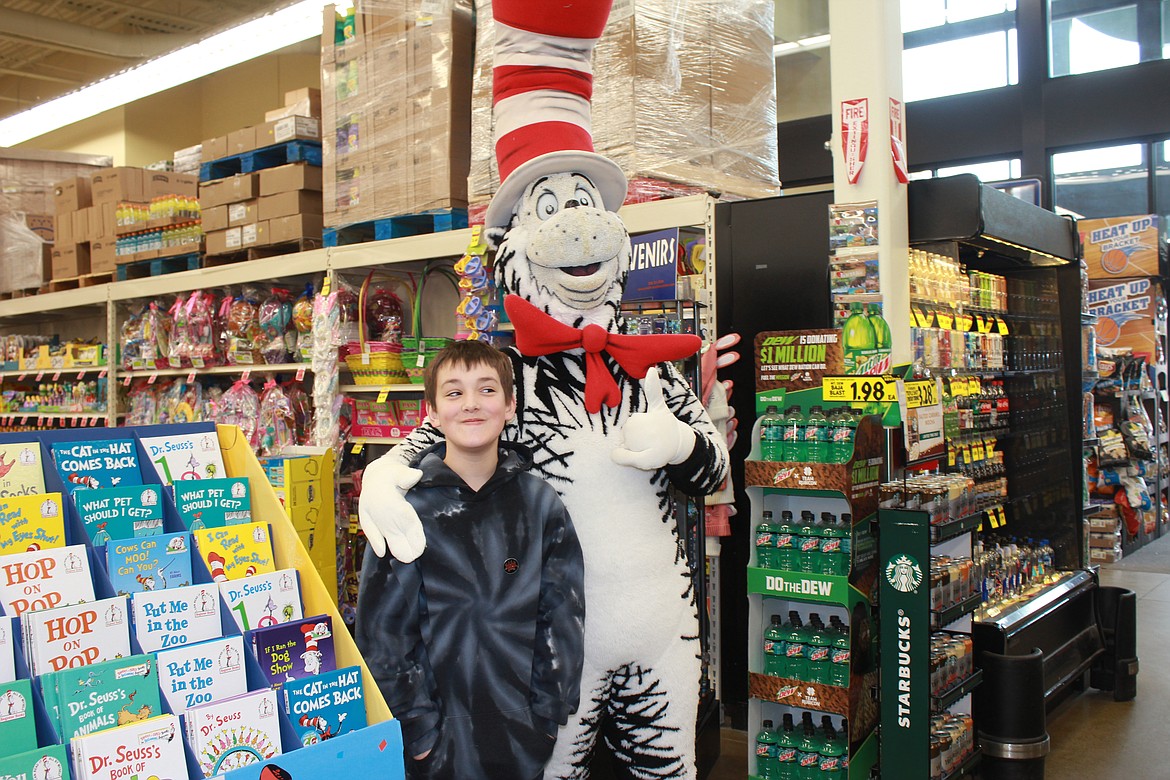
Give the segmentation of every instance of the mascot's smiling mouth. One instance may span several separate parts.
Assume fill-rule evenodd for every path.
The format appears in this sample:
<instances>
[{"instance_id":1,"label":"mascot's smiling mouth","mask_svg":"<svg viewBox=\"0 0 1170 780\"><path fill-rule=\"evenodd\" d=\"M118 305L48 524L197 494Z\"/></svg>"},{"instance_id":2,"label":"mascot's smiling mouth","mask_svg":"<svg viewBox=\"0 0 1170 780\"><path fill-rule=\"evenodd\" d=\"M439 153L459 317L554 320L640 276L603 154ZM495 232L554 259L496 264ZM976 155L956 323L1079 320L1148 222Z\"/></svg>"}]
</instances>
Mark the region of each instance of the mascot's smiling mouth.
<instances>
[{"instance_id":1,"label":"mascot's smiling mouth","mask_svg":"<svg viewBox=\"0 0 1170 780\"><path fill-rule=\"evenodd\" d=\"M570 276L581 277L590 276L597 273L600 269L602 263L592 263L587 265L571 266L559 269Z\"/></svg>"}]
</instances>

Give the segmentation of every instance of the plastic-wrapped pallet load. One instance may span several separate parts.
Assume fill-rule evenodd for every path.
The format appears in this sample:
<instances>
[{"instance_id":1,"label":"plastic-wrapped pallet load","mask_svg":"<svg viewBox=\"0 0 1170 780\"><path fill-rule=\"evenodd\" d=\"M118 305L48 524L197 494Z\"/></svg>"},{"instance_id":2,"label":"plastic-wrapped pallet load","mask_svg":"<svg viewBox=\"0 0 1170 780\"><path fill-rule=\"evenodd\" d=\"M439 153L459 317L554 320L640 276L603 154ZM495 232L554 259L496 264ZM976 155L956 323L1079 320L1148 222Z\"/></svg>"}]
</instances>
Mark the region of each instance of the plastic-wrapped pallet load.
<instances>
[{"instance_id":1,"label":"plastic-wrapped pallet load","mask_svg":"<svg viewBox=\"0 0 1170 780\"><path fill-rule=\"evenodd\" d=\"M712 190L730 197L767 197L779 194L773 42L773 3L769 0L615 0L605 32L594 50L592 132L596 151L618 163L629 178L633 199L652 198L658 182L672 182ZM477 40L472 105L472 155L469 193L472 204L486 203L499 186L492 123L492 58L494 31L490 0L476 1Z\"/></svg>"},{"instance_id":2,"label":"plastic-wrapped pallet load","mask_svg":"<svg viewBox=\"0 0 1170 780\"><path fill-rule=\"evenodd\" d=\"M469 163L471 62L474 34L471 6L466 0L359 0L352 15L341 20L332 6L325 8L325 33L322 43L322 118L325 224L330 227L439 209L466 207Z\"/></svg>"}]
</instances>

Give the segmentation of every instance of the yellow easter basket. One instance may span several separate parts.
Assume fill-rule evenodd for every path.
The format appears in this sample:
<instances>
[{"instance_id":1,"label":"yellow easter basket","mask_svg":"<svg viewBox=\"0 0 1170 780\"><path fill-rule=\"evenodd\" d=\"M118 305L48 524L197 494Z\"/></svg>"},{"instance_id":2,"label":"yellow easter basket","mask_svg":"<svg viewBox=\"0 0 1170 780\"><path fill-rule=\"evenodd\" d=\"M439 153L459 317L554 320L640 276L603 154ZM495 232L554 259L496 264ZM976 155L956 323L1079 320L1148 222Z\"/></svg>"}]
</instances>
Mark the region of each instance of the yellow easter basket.
<instances>
[{"instance_id":1,"label":"yellow easter basket","mask_svg":"<svg viewBox=\"0 0 1170 780\"><path fill-rule=\"evenodd\" d=\"M364 280L359 294L359 341L345 344L345 361L357 385L378 385L401 384L408 382L407 374L403 361L403 345L399 343L367 340L366 303L370 283L374 275L372 271Z\"/></svg>"}]
</instances>

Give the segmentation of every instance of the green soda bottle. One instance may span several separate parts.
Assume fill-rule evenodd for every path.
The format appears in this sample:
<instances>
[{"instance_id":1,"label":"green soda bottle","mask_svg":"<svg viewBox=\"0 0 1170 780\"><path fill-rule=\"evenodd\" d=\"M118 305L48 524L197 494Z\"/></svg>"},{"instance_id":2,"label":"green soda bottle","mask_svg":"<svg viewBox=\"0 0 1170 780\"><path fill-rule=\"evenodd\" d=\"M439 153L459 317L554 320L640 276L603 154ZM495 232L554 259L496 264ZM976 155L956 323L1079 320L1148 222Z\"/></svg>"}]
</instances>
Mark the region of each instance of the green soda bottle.
<instances>
[{"instance_id":1,"label":"green soda bottle","mask_svg":"<svg viewBox=\"0 0 1170 780\"><path fill-rule=\"evenodd\" d=\"M786 663L783 676L791 679L802 680L807 680L807 664L804 656L805 634L799 613L794 610L789 612L789 621L785 626L784 644Z\"/></svg>"},{"instance_id":2,"label":"green soda bottle","mask_svg":"<svg viewBox=\"0 0 1170 780\"><path fill-rule=\"evenodd\" d=\"M764 719L761 730L756 737L756 775L765 780L777 780L778 776L776 761L776 735L773 730L773 721Z\"/></svg>"},{"instance_id":3,"label":"green soda bottle","mask_svg":"<svg viewBox=\"0 0 1170 780\"><path fill-rule=\"evenodd\" d=\"M823 524L821 529L820 546L820 573L828 575L844 575L848 573L848 565L845 560L843 545L843 539L850 532L830 514L829 518L834 522Z\"/></svg>"},{"instance_id":4,"label":"green soda bottle","mask_svg":"<svg viewBox=\"0 0 1170 780\"><path fill-rule=\"evenodd\" d=\"M805 652L807 671L806 681L821 684L828 684L830 680L830 640L819 613L810 613L806 639Z\"/></svg>"},{"instance_id":5,"label":"green soda bottle","mask_svg":"<svg viewBox=\"0 0 1170 780\"><path fill-rule=\"evenodd\" d=\"M796 756L799 739L791 713L784 713L782 727L777 733L777 756L778 780L798 780L797 772L798 768Z\"/></svg>"},{"instance_id":6,"label":"green soda bottle","mask_svg":"<svg viewBox=\"0 0 1170 780\"><path fill-rule=\"evenodd\" d=\"M805 446L804 461L812 463L823 463L828 462L828 442L829 424L821 406L817 405L811 408L805 424Z\"/></svg>"},{"instance_id":7,"label":"green soda bottle","mask_svg":"<svg viewBox=\"0 0 1170 780\"><path fill-rule=\"evenodd\" d=\"M776 527L774 538L776 547L774 558L775 568L791 571L796 571L799 567L799 554L797 549L798 537L798 529L794 521L792 510L783 510L781 514L781 521Z\"/></svg>"},{"instance_id":8,"label":"green soda bottle","mask_svg":"<svg viewBox=\"0 0 1170 780\"><path fill-rule=\"evenodd\" d=\"M875 336L875 348L881 350L887 350L891 348L892 344L892 335L888 324L881 313L880 307L876 306L866 306L866 310L868 321L873 329Z\"/></svg>"},{"instance_id":9,"label":"green soda bottle","mask_svg":"<svg viewBox=\"0 0 1170 780\"><path fill-rule=\"evenodd\" d=\"M784 650L784 632L781 615L772 615L770 624L764 633L763 649L764 653L764 674L772 676L783 676L783 670L785 665Z\"/></svg>"},{"instance_id":10,"label":"green soda bottle","mask_svg":"<svg viewBox=\"0 0 1170 780\"><path fill-rule=\"evenodd\" d=\"M839 687L848 687L851 661L849 628L836 616L832 616L830 623L831 632L830 669L830 684Z\"/></svg>"},{"instance_id":11,"label":"green soda bottle","mask_svg":"<svg viewBox=\"0 0 1170 780\"><path fill-rule=\"evenodd\" d=\"M801 525L799 531L799 571L809 573L818 571L820 538L819 528L815 521L815 516L810 510L802 511Z\"/></svg>"},{"instance_id":12,"label":"green soda bottle","mask_svg":"<svg viewBox=\"0 0 1170 780\"><path fill-rule=\"evenodd\" d=\"M846 776L842 772L841 757L845 750L844 746L837 732L832 725L830 716L825 715L822 719L822 737L819 760L819 774L815 776L818 780L824 780L844 778Z\"/></svg>"},{"instance_id":13,"label":"green soda bottle","mask_svg":"<svg viewBox=\"0 0 1170 780\"><path fill-rule=\"evenodd\" d=\"M873 325L863 311L860 303L852 303L850 309L850 315L846 320L843 326L842 342L847 374L865 360L864 352L876 349L877 339Z\"/></svg>"},{"instance_id":14,"label":"green soda bottle","mask_svg":"<svg viewBox=\"0 0 1170 780\"><path fill-rule=\"evenodd\" d=\"M792 406L787 411L783 419L784 424L781 448L782 460L788 462L800 462L804 460L805 444L805 418L799 406Z\"/></svg>"},{"instance_id":15,"label":"green soda bottle","mask_svg":"<svg viewBox=\"0 0 1170 780\"><path fill-rule=\"evenodd\" d=\"M773 536L774 530L772 519L772 512L768 510L763 510L761 521L756 528L755 544L756 556L756 566L762 568L775 568L775 541Z\"/></svg>"},{"instance_id":16,"label":"green soda bottle","mask_svg":"<svg viewBox=\"0 0 1170 780\"><path fill-rule=\"evenodd\" d=\"M802 716L802 735L797 747L796 754L799 780L815 780L819 767L821 740L816 731L812 714L805 711Z\"/></svg>"}]
</instances>

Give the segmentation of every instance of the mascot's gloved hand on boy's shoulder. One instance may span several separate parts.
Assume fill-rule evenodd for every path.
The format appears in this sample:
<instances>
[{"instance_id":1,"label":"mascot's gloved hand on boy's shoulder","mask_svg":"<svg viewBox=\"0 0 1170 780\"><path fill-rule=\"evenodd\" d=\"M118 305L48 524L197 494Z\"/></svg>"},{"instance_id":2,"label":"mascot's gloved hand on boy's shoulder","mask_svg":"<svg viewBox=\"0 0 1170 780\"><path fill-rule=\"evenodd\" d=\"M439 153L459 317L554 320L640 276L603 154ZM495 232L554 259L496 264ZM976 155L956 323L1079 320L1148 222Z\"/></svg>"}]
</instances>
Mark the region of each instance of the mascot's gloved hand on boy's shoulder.
<instances>
[{"instance_id":1,"label":"mascot's gloved hand on boy's shoulder","mask_svg":"<svg viewBox=\"0 0 1170 780\"><path fill-rule=\"evenodd\" d=\"M647 397L647 411L632 414L622 430L622 445L611 452L612 461L623 466L630 466L643 470L654 470L683 462L695 449L696 435L692 427L678 420L665 403L657 367L651 367L647 372L642 384L643 390Z\"/></svg>"},{"instance_id":2,"label":"mascot's gloved hand on boy's shoulder","mask_svg":"<svg viewBox=\"0 0 1170 780\"><path fill-rule=\"evenodd\" d=\"M370 546L380 558L389 550L392 557L404 563L411 563L425 550L426 540L421 522L415 510L405 498L406 493L422 478L422 471L403 464L391 457L384 456L371 462L364 471L358 511L360 526Z\"/></svg>"}]
</instances>

